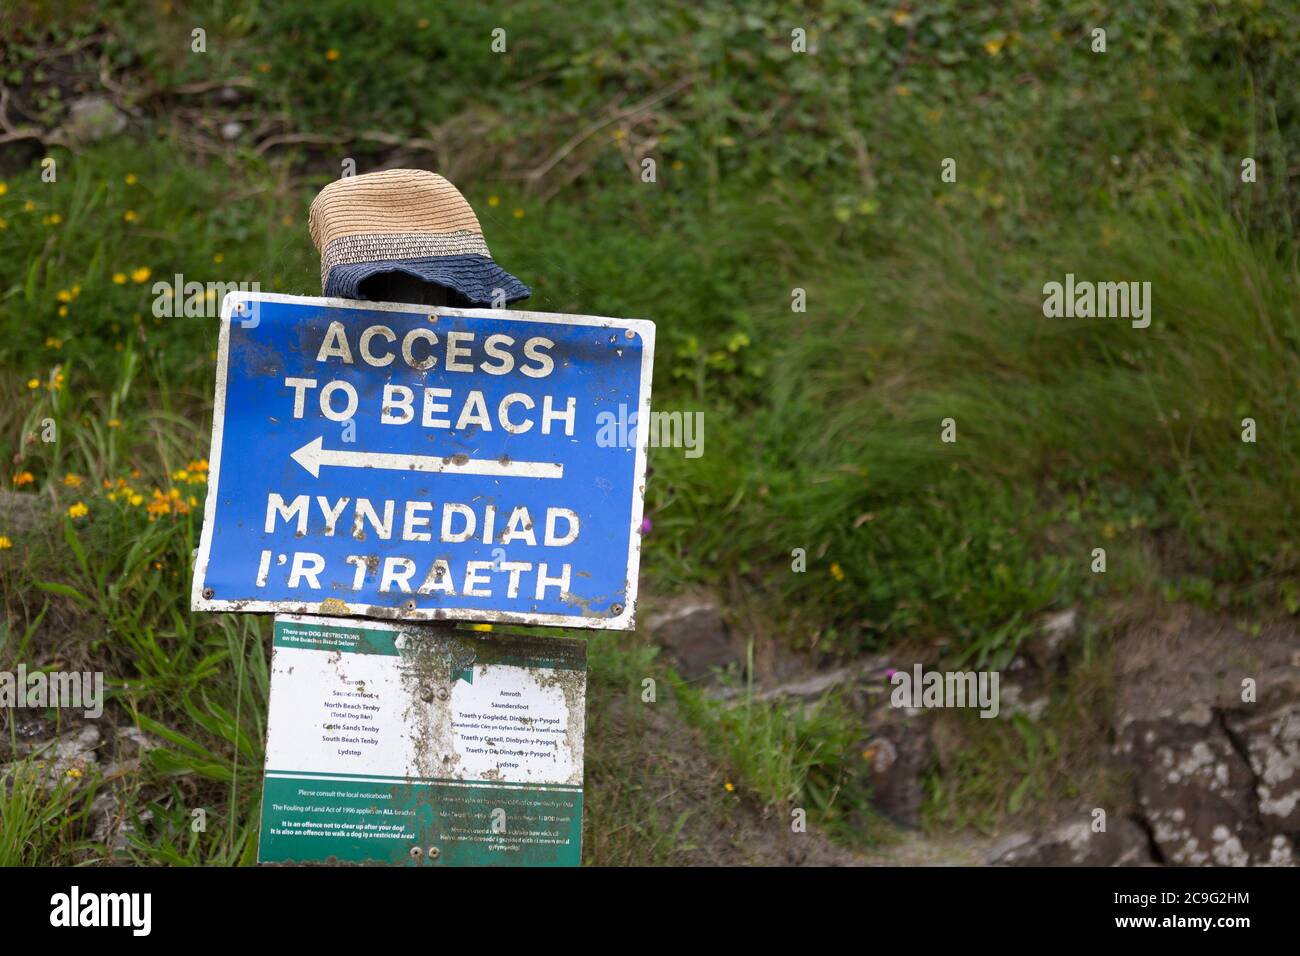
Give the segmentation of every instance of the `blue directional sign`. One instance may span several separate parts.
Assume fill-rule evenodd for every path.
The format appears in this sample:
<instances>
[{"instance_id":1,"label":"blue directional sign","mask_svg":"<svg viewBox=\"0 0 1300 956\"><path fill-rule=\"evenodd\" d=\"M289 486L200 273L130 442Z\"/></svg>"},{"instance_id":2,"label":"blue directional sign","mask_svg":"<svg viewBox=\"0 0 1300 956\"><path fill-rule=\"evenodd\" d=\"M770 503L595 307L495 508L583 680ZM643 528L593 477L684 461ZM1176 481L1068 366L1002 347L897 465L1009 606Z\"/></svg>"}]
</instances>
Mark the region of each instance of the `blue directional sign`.
<instances>
[{"instance_id":1,"label":"blue directional sign","mask_svg":"<svg viewBox=\"0 0 1300 956\"><path fill-rule=\"evenodd\" d=\"M232 291L223 301L208 493L191 601L195 610L347 614L407 620L464 620L623 629L634 627L648 429L651 374L655 328L647 321L502 310L471 310Z\"/></svg>"}]
</instances>

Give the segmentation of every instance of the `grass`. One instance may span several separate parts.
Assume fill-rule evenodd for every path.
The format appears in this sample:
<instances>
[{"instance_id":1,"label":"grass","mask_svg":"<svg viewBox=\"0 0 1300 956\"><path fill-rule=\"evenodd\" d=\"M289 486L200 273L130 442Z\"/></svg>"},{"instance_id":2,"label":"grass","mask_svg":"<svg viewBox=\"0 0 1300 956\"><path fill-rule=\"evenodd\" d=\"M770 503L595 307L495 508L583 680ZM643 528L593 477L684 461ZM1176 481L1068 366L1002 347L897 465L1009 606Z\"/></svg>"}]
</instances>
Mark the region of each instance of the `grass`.
<instances>
[{"instance_id":1,"label":"grass","mask_svg":"<svg viewBox=\"0 0 1300 956\"><path fill-rule=\"evenodd\" d=\"M1109 716L1113 685L1111 651L1093 636L1067 675L1051 682L1047 707L1037 721L1020 712L1005 720L983 720L973 713L939 714L947 729L936 738L946 742L925 779L927 798L922 819L927 830L971 830L991 835L1012 821L1041 825L1061 813L1062 806L1123 810L1133 803L1125 777L1107 761L1110 732Z\"/></svg>"},{"instance_id":2,"label":"grass","mask_svg":"<svg viewBox=\"0 0 1300 956\"><path fill-rule=\"evenodd\" d=\"M753 683L753 642L749 642L744 692L735 700L714 700L681 680L674 680L671 687L687 721L704 732L713 750L723 756L724 766L767 807L775 809L782 818L799 819L852 843L864 844L871 840L864 748L866 737L848 702L832 690L813 702L755 699ZM727 790L734 790L737 784L727 781Z\"/></svg>"},{"instance_id":3,"label":"grass","mask_svg":"<svg viewBox=\"0 0 1300 956\"><path fill-rule=\"evenodd\" d=\"M666 806L656 785L667 762L664 746L657 746L651 711L646 709L643 689L647 680L657 683L664 678L655 648L630 645L618 639L588 642L588 714L584 762L586 778L583 830L584 859L604 865L665 865L679 862L693 849L681 834L691 812Z\"/></svg>"},{"instance_id":4,"label":"grass","mask_svg":"<svg viewBox=\"0 0 1300 956\"><path fill-rule=\"evenodd\" d=\"M265 290L313 295L320 286L303 212L346 155L364 169L393 149L368 131L438 144L414 159L451 175L478 210L497 259L534 285L536 309L652 318L660 325L655 407L705 412L705 456L653 452L643 576L651 594L710 586L759 623L758 645L841 657L900 644L936 646L966 666L1003 667L1045 609L1150 593L1256 616L1300 613L1293 528L1300 508L1300 439L1300 321L1293 233L1298 102L1286 69L1300 45L1300 19L1285 10L1169 2L1115 14L1106 59L1088 52L1085 28L1102 6L938 3L895 20L893 4L820 11L815 56L789 53L785 11L764 3L738 14L720 0L650 12L623 2L576 24L539 0L503 12L510 52L490 53L495 13L381 3L360 26L346 3L213 5L206 57L188 54L189 18L105 1L14 29L0 71L35 121L58 119L77 76L98 76L90 51L103 55L140 118L129 136L69 152L54 146L59 180L42 183L37 162L0 168L0 451L7 488L22 500L0 514L1 664L92 661L109 673L116 708L169 745L120 788L127 806L152 814L127 851L138 861L242 863L253 858L266 691L267 627L253 616L191 615L187 595L210 424L215 321L155 315L159 281L258 281ZM723 709L678 685L637 641L592 640L587 859L607 863L682 861L694 820L657 802L651 720L638 701L642 679L654 674L674 688L672 708L713 752L709 767L766 808L810 807L813 821L852 840L865 798L853 717L834 699L800 711L754 701ZM1089 774L1066 741L1002 723L932 781L933 825L992 827L981 805L1024 808L1057 799ZM1082 279L1151 281L1153 324L1044 318L1041 287L1071 271ZM261 151L211 134L223 108L193 84L230 77L265 135L310 130L318 139ZM102 858L73 839L31 844L29 821L56 805L16 791L6 798L6 844L44 861ZM613 115L538 179L529 174L593 122ZM659 160L656 184L640 183L628 166L647 150ZM1259 159L1259 182L1240 182L1241 156ZM957 158L957 183L939 179L944 158ZM1106 549L1106 574L1091 571L1096 548ZM1257 441L1241 441L1244 418L1255 420Z\"/></svg>"},{"instance_id":5,"label":"grass","mask_svg":"<svg viewBox=\"0 0 1300 956\"><path fill-rule=\"evenodd\" d=\"M55 861L67 862L75 857L89 842L77 834L89 819L89 809L95 793L94 780L84 786L62 777L51 780L45 762L33 758L11 763L0 780L0 804L4 811L0 816L0 867L49 865Z\"/></svg>"}]
</instances>

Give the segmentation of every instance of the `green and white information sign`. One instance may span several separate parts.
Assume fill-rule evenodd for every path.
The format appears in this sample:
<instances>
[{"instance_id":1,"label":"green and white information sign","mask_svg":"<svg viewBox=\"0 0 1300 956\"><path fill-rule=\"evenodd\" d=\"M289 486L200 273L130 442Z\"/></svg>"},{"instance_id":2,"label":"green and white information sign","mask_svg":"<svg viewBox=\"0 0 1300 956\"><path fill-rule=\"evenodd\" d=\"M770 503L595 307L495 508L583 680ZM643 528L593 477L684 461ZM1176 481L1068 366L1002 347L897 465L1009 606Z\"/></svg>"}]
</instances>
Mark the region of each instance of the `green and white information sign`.
<instances>
[{"instance_id":1,"label":"green and white information sign","mask_svg":"<svg viewBox=\"0 0 1300 956\"><path fill-rule=\"evenodd\" d=\"M334 618L276 615L259 862L436 865L578 865L580 861L586 676L584 640Z\"/></svg>"}]
</instances>

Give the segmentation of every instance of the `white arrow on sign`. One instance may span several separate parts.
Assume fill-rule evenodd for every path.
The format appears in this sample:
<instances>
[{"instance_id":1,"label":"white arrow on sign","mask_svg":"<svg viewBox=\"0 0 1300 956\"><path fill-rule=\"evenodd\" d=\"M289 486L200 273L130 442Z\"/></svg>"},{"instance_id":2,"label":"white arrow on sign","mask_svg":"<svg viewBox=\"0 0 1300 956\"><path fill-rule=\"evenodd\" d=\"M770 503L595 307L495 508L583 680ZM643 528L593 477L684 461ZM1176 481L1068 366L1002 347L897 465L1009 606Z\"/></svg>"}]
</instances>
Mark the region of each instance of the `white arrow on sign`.
<instances>
[{"instance_id":1,"label":"white arrow on sign","mask_svg":"<svg viewBox=\"0 0 1300 956\"><path fill-rule=\"evenodd\" d=\"M563 463L533 462L506 459L473 459L461 454L445 457L323 449L322 435L292 453L291 457L314 477L318 477L322 466L362 468L503 477L563 478Z\"/></svg>"}]
</instances>

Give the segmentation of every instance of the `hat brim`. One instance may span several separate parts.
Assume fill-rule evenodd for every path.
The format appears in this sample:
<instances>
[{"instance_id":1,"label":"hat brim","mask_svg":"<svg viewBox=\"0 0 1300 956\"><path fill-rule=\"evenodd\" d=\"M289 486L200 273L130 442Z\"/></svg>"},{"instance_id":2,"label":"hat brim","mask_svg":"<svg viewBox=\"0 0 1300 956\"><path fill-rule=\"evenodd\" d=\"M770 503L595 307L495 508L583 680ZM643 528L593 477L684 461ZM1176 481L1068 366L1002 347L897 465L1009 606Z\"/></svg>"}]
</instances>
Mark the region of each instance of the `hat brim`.
<instances>
[{"instance_id":1,"label":"hat brim","mask_svg":"<svg viewBox=\"0 0 1300 956\"><path fill-rule=\"evenodd\" d=\"M494 294L500 289L506 304L526 298L531 294L530 288L498 265L490 258L480 255L467 254L462 255L394 260L380 260L355 263L341 263L329 269L323 293L326 297L361 298L359 292L362 282L376 275L395 272L409 275L419 280L454 290L474 305L490 306L501 299Z\"/></svg>"}]
</instances>

